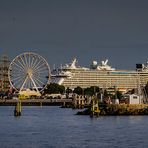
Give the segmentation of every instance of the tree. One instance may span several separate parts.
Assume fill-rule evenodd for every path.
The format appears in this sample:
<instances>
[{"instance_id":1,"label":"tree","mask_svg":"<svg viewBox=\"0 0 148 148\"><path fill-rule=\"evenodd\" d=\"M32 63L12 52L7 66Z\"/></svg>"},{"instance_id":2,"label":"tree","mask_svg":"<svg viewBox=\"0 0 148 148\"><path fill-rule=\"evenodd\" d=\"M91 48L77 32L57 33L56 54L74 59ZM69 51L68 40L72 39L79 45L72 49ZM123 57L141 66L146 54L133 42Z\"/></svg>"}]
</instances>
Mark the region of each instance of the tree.
<instances>
[{"instance_id":1,"label":"tree","mask_svg":"<svg viewBox=\"0 0 148 148\"><path fill-rule=\"evenodd\" d=\"M106 89L105 88L103 95L104 99L105 98L109 97L109 95Z\"/></svg>"},{"instance_id":2,"label":"tree","mask_svg":"<svg viewBox=\"0 0 148 148\"><path fill-rule=\"evenodd\" d=\"M74 93L79 94L77 95L82 95L83 93L83 89L82 88L78 86L78 87L75 88L73 92Z\"/></svg>"},{"instance_id":3,"label":"tree","mask_svg":"<svg viewBox=\"0 0 148 148\"><path fill-rule=\"evenodd\" d=\"M84 94L87 95L92 96L97 94L95 93L99 93L100 91L99 87L95 86L90 86L92 87L86 88L84 90Z\"/></svg>"},{"instance_id":4,"label":"tree","mask_svg":"<svg viewBox=\"0 0 148 148\"><path fill-rule=\"evenodd\" d=\"M48 85L47 86L44 91L44 94L56 94L60 93L61 94L65 92L65 87L61 85L55 83L51 83Z\"/></svg>"},{"instance_id":5,"label":"tree","mask_svg":"<svg viewBox=\"0 0 148 148\"><path fill-rule=\"evenodd\" d=\"M148 81L147 83L144 89L145 89L147 96L148 94Z\"/></svg>"},{"instance_id":6,"label":"tree","mask_svg":"<svg viewBox=\"0 0 148 148\"><path fill-rule=\"evenodd\" d=\"M66 92L67 94L72 93L72 89L71 89L68 87L67 86Z\"/></svg>"},{"instance_id":7,"label":"tree","mask_svg":"<svg viewBox=\"0 0 148 148\"><path fill-rule=\"evenodd\" d=\"M122 94L119 90L118 92L117 90L116 95L119 100L122 99Z\"/></svg>"},{"instance_id":8,"label":"tree","mask_svg":"<svg viewBox=\"0 0 148 148\"><path fill-rule=\"evenodd\" d=\"M116 91L115 95L112 96L112 99L117 99L121 100L122 98L122 93L120 91Z\"/></svg>"}]
</instances>

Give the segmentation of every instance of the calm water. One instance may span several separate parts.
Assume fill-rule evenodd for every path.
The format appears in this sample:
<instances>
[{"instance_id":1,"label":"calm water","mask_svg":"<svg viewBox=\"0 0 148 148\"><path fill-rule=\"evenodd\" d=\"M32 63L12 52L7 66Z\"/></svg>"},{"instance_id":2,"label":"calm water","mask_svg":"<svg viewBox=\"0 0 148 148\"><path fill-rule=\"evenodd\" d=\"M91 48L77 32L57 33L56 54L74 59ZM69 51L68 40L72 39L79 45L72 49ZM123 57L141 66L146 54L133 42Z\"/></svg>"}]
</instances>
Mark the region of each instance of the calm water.
<instances>
[{"instance_id":1,"label":"calm water","mask_svg":"<svg viewBox=\"0 0 148 148\"><path fill-rule=\"evenodd\" d=\"M63 109L56 107L46 106L48 107L23 107L23 115L19 118L13 117L13 111L14 107L0 107L0 148L62 148L122 148L148 148L148 116L135 116L113 117L103 117L91 119L89 116L75 116L76 110L68 109Z\"/></svg>"}]
</instances>

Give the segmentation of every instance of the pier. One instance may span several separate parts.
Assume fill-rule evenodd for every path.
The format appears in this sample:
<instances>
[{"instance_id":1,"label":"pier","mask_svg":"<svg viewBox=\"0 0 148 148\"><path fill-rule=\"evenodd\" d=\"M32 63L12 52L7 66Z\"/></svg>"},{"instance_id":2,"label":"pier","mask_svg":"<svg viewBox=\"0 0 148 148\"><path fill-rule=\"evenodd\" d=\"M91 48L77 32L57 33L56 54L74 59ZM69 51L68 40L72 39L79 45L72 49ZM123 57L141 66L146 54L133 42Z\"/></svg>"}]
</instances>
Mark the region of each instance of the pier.
<instances>
[{"instance_id":1,"label":"pier","mask_svg":"<svg viewBox=\"0 0 148 148\"><path fill-rule=\"evenodd\" d=\"M21 100L22 106L41 106L42 103L42 106L54 106L52 105L56 106L60 106L64 104L70 104L72 103L72 99L28 99L24 100ZM6 99L2 99L4 100L0 100L0 106L15 106L18 101L17 99L12 99L8 100Z\"/></svg>"}]
</instances>

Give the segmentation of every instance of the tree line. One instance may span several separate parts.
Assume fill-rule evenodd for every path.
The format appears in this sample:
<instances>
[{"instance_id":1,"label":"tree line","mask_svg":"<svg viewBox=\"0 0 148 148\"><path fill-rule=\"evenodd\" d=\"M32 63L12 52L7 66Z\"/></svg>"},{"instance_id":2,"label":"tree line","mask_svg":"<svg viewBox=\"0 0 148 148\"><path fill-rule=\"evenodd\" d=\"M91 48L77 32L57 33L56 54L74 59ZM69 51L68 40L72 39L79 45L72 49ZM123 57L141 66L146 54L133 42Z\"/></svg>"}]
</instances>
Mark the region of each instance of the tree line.
<instances>
[{"instance_id":1,"label":"tree line","mask_svg":"<svg viewBox=\"0 0 148 148\"><path fill-rule=\"evenodd\" d=\"M105 97L116 98L116 96L119 100L122 96L122 93L118 91L117 90L115 94L112 94L107 91L108 90L104 90L100 88L97 86L93 86L85 88L80 88L82 87L78 86L75 88L73 90L68 87L69 88L66 88L62 85L60 85L55 83L52 83L48 84L46 88L44 90L44 95L47 94L62 94L66 93L67 94L74 93L80 95L94 96L93 95L101 96L102 93L104 98Z\"/></svg>"}]
</instances>

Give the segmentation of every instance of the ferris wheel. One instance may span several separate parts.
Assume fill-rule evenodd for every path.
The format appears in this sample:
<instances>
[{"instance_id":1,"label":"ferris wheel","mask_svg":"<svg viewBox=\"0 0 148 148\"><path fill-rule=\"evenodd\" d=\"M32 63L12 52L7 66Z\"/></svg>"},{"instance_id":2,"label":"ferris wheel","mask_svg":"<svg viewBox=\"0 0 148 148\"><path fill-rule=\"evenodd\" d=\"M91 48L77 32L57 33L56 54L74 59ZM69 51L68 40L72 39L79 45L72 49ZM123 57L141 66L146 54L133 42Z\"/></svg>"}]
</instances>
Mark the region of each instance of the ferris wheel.
<instances>
[{"instance_id":1,"label":"ferris wheel","mask_svg":"<svg viewBox=\"0 0 148 148\"><path fill-rule=\"evenodd\" d=\"M45 88L49 81L50 73L50 69L48 64L44 58L38 54L31 52L26 52L15 57L11 63L10 64L8 74L9 80L11 85L15 90L20 91L24 90L25 89L35 90L38 92L42 91Z\"/></svg>"}]
</instances>

